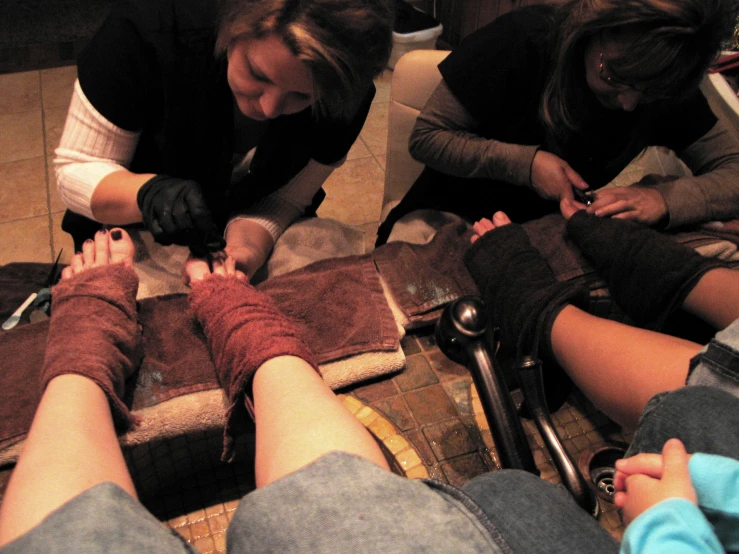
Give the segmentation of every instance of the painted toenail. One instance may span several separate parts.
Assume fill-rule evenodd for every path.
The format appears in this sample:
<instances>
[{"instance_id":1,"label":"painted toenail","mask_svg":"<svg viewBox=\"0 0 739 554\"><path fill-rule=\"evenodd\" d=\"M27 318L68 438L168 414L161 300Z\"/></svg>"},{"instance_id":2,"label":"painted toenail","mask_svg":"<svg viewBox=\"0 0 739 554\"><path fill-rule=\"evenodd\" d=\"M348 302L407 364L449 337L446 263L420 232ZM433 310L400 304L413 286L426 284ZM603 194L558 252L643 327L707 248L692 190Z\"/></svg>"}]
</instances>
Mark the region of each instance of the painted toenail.
<instances>
[{"instance_id":1,"label":"painted toenail","mask_svg":"<svg viewBox=\"0 0 739 554\"><path fill-rule=\"evenodd\" d=\"M116 229L116 230L111 231L111 238L116 241L121 239L122 237L122 233L120 230Z\"/></svg>"},{"instance_id":2,"label":"painted toenail","mask_svg":"<svg viewBox=\"0 0 739 554\"><path fill-rule=\"evenodd\" d=\"M106 234L108 230L106 229L101 229L97 232L102 235Z\"/></svg>"}]
</instances>

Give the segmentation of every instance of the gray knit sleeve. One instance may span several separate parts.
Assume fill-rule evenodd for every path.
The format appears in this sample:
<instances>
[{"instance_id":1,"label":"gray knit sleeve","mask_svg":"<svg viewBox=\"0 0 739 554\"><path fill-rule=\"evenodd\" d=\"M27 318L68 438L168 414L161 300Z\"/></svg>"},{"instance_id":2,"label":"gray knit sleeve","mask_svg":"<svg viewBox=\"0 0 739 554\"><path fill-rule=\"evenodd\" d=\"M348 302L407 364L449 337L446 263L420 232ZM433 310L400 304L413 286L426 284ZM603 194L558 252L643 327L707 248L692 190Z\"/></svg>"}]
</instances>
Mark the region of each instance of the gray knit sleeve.
<instances>
[{"instance_id":1,"label":"gray knit sleeve","mask_svg":"<svg viewBox=\"0 0 739 554\"><path fill-rule=\"evenodd\" d=\"M517 185L529 186L531 167L537 146L511 144L485 138L474 132L479 126L478 121L469 113L451 91L443 80L432 95L418 117L409 141L409 149L412 156L419 161L437 170L454 176L472 178L486 178L505 181Z\"/></svg>"},{"instance_id":2,"label":"gray knit sleeve","mask_svg":"<svg viewBox=\"0 0 739 554\"><path fill-rule=\"evenodd\" d=\"M681 151L676 153L693 172L693 176L684 177L671 181L655 185L661 192L668 206L670 228L688 224L730 219L739 217L739 140L720 120L708 133Z\"/></svg>"}]
</instances>

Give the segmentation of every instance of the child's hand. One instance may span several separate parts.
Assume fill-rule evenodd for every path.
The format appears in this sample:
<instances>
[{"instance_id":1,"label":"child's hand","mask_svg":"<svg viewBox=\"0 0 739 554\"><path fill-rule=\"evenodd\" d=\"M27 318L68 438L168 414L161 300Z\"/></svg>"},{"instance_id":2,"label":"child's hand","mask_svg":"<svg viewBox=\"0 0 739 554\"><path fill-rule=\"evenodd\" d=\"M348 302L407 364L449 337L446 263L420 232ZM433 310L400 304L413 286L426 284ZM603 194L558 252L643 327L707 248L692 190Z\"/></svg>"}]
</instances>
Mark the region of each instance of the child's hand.
<instances>
[{"instance_id":1,"label":"child's hand","mask_svg":"<svg viewBox=\"0 0 739 554\"><path fill-rule=\"evenodd\" d=\"M697 504L697 496L691 481L688 466L689 457L682 442L677 439L671 439L664 444L662 454L641 454L628 459L620 460L616 463L617 471L614 484L618 492L614 495L614 503L622 510L625 523L629 523L647 509L664 500L671 498L683 498Z\"/></svg>"}]
</instances>

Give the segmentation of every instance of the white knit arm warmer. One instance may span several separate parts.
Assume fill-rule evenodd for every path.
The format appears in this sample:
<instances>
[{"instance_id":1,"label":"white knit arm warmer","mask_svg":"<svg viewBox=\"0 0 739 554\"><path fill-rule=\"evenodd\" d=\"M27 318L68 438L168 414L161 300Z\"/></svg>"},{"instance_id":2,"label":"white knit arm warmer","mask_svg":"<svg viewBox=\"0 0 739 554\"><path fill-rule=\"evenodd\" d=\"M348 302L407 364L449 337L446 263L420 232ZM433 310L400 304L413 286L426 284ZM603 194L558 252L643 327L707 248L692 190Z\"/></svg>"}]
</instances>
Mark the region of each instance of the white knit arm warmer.
<instances>
[{"instance_id":1,"label":"white knit arm warmer","mask_svg":"<svg viewBox=\"0 0 739 554\"><path fill-rule=\"evenodd\" d=\"M305 167L281 188L257 202L242 213L232 218L229 224L233 221L243 219L248 219L261 225L270 233L275 241L296 219L302 215L311 203L313 198L334 169L343 163L343 158L335 165L325 165L311 159Z\"/></svg>"},{"instance_id":2,"label":"white knit arm warmer","mask_svg":"<svg viewBox=\"0 0 739 554\"><path fill-rule=\"evenodd\" d=\"M141 133L128 131L116 126L100 114L85 96L78 81L76 81L70 106L59 147L55 151L54 163L59 194L67 207L73 211L92 218L91 199L95 189L102 179L111 173L127 168L132 159Z\"/></svg>"}]
</instances>

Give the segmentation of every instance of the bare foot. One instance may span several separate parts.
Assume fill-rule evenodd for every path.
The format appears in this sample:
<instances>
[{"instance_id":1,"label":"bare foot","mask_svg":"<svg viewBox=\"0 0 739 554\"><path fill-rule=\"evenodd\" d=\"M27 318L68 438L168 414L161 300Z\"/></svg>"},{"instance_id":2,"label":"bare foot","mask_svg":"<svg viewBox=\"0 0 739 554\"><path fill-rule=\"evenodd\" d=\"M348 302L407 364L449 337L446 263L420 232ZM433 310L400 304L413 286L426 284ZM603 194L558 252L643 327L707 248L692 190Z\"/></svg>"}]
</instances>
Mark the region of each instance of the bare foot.
<instances>
[{"instance_id":1,"label":"bare foot","mask_svg":"<svg viewBox=\"0 0 739 554\"><path fill-rule=\"evenodd\" d=\"M494 229L511 223L511 221L507 215L503 211L498 211L493 216L492 220L484 218L475 223L472 228L475 234L472 235L471 242L473 244L486 233Z\"/></svg>"},{"instance_id":2,"label":"bare foot","mask_svg":"<svg viewBox=\"0 0 739 554\"><path fill-rule=\"evenodd\" d=\"M96 233L94 239L89 239L83 243L82 252L75 254L70 263L62 272L62 279L69 279L75 275L91 268L114 264L119 264L129 267L133 267L134 245L130 237L126 231L120 228L115 228L108 230L101 230Z\"/></svg>"},{"instance_id":3,"label":"bare foot","mask_svg":"<svg viewBox=\"0 0 739 554\"><path fill-rule=\"evenodd\" d=\"M213 270L211 271L207 260L203 258L197 258L191 257L186 261L184 270L185 284L189 286L206 279L214 275L220 275L226 277L232 276L241 281L248 282L247 276L241 271L236 269L236 263L234 258L225 254L225 252L219 252L213 256L212 266Z\"/></svg>"}]
</instances>

